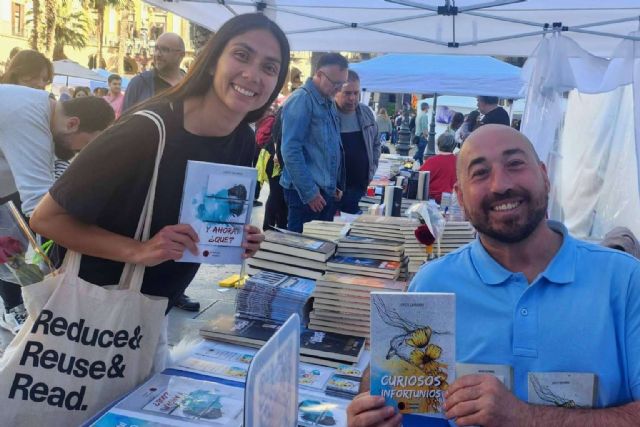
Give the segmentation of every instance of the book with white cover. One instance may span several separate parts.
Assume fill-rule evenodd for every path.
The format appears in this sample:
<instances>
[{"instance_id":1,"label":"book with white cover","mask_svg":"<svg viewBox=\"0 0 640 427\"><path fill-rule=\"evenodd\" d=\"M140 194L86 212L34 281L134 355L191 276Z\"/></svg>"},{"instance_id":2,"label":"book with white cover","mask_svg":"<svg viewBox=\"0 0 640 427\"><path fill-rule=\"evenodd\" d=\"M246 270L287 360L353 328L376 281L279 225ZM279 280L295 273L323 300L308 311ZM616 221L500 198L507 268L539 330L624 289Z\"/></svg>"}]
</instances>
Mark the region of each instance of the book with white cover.
<instances>
[{"instance_id":1,"label":"book with white cover","mask_svg":"<svg viewBox=\"0 0 640 427\"><path fill-rule=\"evenodd\" d=\"M528 402L533 404L571 408L591 408L595 405L597 398L597 376L592 373L562 372L528 372Z\"/></svg>"},{"instance_id":2,"label":"book with white cover","mask_svg":"<svg viewBox=\"0 0 640 427\"><path fill-rule=\"evenodd\" d=\"M196 161L189 160L187 164L179 219L179 223L191 225L199 237L198 252L196 255L185 249L183 256L178 262L187 262L213 264L241 264L244 250L241 246L244 238L244 228L250 221L256 183L257 172L255 168Z\"/></svg>"}]
</instances>

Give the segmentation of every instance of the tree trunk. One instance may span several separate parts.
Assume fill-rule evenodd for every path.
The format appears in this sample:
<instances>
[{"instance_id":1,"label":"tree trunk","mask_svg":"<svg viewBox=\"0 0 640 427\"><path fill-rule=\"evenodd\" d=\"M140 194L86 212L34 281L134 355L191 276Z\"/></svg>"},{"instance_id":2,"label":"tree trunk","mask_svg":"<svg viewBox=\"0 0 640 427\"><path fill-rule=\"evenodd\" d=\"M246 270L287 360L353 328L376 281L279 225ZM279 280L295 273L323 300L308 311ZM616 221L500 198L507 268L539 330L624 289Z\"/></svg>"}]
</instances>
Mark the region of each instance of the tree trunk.
<instances>
[{"instance_id":1,"label":"tree trunk","mask_svg":"<svg viewBox=\"0 0 640 427\"><path fill-rule=\"evenodd\" d=\"M130 8L132 5L128 2L124 2L119 9L119 37L117 59L117 73L121 75L124 74L124 60L126 52L127 47L126 42L129 36L128 32L129 28L129 20Z\"/></svg>"},{"instance_id":2,"label":"tree trunk","mask_svg":"<svg viewBox=\"0 0 640 427\"><path fill-rule=\"evenodd\" d=\"M64 52L64 45L56 42L53 49L52 58L53 61L68 59L65 53Z\"/></svg>"},{"instance_id":3,"label":"tree trunk","mask_svg":"<svg viewBox=\"0 0 640 427\"><path fill-rule=\"evenodd\" d=\"M32 4L33 10L33 19L31 33L29 42L31 49L35 50L39 50L40 34L40 0L33 0Z\"/></svg>"},{"instance_id":4,"label":"tree trunk","mask_svg":"<svg viewBox=\"0 0 640 427\"><path fill-rule=\"evenodd\" d=\"M99 69L104 61L103 58L103 52L102 54L103 49L104 29L104 18L105 10L104 6L100 6L97 8L98 22L98 48L96 64Z\"/></svg>"},{"instance_id":5,"label":"tree trunk","mask_svg":"<svg viewBox=\"0 0 640 427\"><path fill-rule=\"evenodd\" d=\"M51 57L54 45L54 36L57 16L56 15L56 0L45 0L45 11L44 34L43 47L45 56Z\"/></svg>"}]
</instances>

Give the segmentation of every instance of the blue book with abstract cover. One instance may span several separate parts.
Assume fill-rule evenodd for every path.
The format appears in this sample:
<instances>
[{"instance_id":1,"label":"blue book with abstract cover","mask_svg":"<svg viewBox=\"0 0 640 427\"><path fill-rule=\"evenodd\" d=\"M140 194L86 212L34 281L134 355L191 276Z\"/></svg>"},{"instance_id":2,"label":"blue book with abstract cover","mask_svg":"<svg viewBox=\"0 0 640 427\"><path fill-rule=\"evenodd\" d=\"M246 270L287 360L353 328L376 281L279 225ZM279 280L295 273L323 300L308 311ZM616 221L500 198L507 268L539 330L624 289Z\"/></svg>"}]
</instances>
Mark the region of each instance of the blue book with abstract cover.
<instances>
[{"instance_id":1,"label":"blue book with abstract cover","mask_svg":"<svg viewBox=\"0 0 640 427\"><path fill-rule=\"evenodd\" d=\"M179 224L190 224L199 236L198 254L194 255L189 251L185 251L182 258L177 262L187 262L213 264L242 264L241 256L244 251L241 245L244 238L244 226L250 222L257 177L257 172L255 168L188 160L187 164L179 220Z\"/></svg>"},{"instance_id":2,"label":"blue book with abstract cover","mask_svg":"<svg viewBox=\"0 0 640 427\"><path fill-rule=\"evenodd\" d=\"M372 292L371 300L371 394L384 396L387 404L393 406L402 413L404 425L414 425L409 421L418 417L421 425L447 425L443 412L444 393L455 378L455 294L437 293L386 293ZM432 419L433 423L427 423L426 417Z\"/></svg>"}]
</instances>

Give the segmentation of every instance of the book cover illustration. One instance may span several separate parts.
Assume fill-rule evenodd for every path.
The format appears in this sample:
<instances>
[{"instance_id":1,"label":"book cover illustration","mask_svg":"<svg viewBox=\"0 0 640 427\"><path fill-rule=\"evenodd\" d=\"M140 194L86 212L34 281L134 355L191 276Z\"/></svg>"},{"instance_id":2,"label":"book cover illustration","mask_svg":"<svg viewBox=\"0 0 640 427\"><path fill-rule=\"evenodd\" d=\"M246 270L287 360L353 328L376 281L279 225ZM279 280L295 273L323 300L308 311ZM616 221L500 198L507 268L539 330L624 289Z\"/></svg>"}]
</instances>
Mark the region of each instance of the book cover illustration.
<instances>
[{"instance_id":1,"label":"book cover illustration","mask_svg":"<svg viewBox=\"0 0 640 427\"><path fill-rule=\"evenodd\" d=\"M305 394L301 393L299 398L298 411L298 418L297 425L304 427L334 426L338 427L347 425L346 412L346 403L313 394Z\"/></svg>"},{"instance_id":2,"label":"book cover illustration","mask_svg":"<svg viewBox=\"0 0 640 427\"><path fill-rule=\"evenodd\" d=\"M399 412L425 415L442 418L443 414L444 393L455 378L455 294L419 293L381 293L373 292L371 296L371 394L385 396L386 403L397 408Z\"/></svg>"},{"instance_id":3,"label":"book cover illustration","mask_svg":"<svg viewBox=\"0 0 640 427\"><path fill-rule=\"evenodd\" d=\"M299 371L299 385L304 388L316 390L323 390L332 374L331 368L323 367L300 362Z\"/></svg>"},{"instance_id":4,"label":"book cover illustration","mask_svg":"<svg viewBox=\"0 0 640 427\"><path fill-rule=\"evenodd\" d=\"M395 261L384 261L367 258L360 258L340 256L335 256L329 260L328 265L340 265L358 267L363 267L373 269L387 270L391 271L396 270L400 268L400 263Z\"/></svg>"},{"instance_id":5,"label":"book cover illustration","mask_svg":"<svg viewBox=\"0 0 640 427\"><path fill-rule=\"evenodd\" d=\"M597 391L597 375L589 373L557 372L528 372L528 402L534 404L571 408L591 408L596 404Z\"/></svg>"},{"instance_id":6,"label":"book cover illustration","mask_svg":"<svg viewBox=\"0 0 640 427\"><path fill-rule=\"evenodd\" d=\"M171 424L164 424L160 422L147 420L135 417L112 412L110 411L105 414L90 426L93 427L169 427Z\"/></svg>"},{"instance_id":7,"label":"book cover illustration","mask_svg":"<svg viewBox=\"0 0 640 427\"><path fill-rule=\"evenodd\" d=\"M360 387L360 380L349 379L338 375L333 375L329 380L326 387L326 394L351 400L358 394Z\"/></svg>"},{"instance_id":8,"label":"book cover illustration","mask_svg":"<svg viewBox=\"0 0 640 427\"><path fill-rule=\"evenodd\" d=\"M321 251L324 245L331 242L325 241L306 236L299 233L269 230L265 233L266 241L288 246L314 251Z\"/></svg>"},{"instance_id":9,"label":"book cover illustration","mask_svg":"<svg viewBox=\"0 0 640 427\"><path fill-rule=\"evenodd\" d=\"M188 379L179 377L172 377L166 389L158 396L142 408L144 411L157 412L174 417L196 420L214 421L221 426L234 422L242 410L242 402L231 398L227 393L213 383L203 382L194 383Z\"/></svg>"},{"instance_id":10,"label":"book cover illustration","mask_svg":"<svg viewBox=\"0 0 640 427\"><path fill-rule=\"evenodd\" d=\"M240 264L243 251L241 247L244 236L244 225L249 223L256 183L256 172L254 168L195 161L190 160L187 165L179 222L191 225L199 236L198 255L193 255L187 250L179 261L215 264Z\"/></svg>"},{"instance_id":11,"label":"book cover illustration","mask_svg":"<svg viewBox=\"0 0 640 427\"><path fill-rule=\"evenodd\" d=\"M249 368L245 390L245 402L244 425L255 427L286 426L294 426L297 418L300 338L300 319L296 314L292 314L282 326L256 354Z\"/></svg>"},{"instance_id":12,"label":"book cover illustration","mask_svg":"<svg viewBox=\"0 0 640 427\"><path fill-rule=\"evenodd\" d=\"M112 426L145 426L154 427L182 425L187 426L199 426L206 425L239 427L242 421L243 396L240 388L228 386L216 383L177 376L161 374L156 374L146 382L119 402L92 425L103 427ZM134 420L132 424L128 424L128 419ZM109 424L117 420L116 424Z\"/></svg>"}]
</instances>

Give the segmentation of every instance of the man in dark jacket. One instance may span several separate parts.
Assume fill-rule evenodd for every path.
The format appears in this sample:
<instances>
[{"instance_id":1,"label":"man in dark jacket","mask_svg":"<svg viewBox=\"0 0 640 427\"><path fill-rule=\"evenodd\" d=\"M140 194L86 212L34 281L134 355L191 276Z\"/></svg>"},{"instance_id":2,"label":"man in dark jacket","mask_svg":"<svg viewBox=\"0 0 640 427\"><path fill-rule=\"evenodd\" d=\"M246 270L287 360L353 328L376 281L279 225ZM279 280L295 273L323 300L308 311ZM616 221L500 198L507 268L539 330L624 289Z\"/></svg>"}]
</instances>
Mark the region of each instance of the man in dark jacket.
<instances>
[{"instance_id":1,"label":"man in dark jacket","mask_svg":"<svg viewBox=\"0 0 640 427\"><path fill-rule=\"evenodd\" d=\"M164 90L176 85L181 81L185 74L180 66L185 54L185 47L184 42L180 36L174 33L164 33L158 37L154 50L153 61L154 66L151 70L140 73L131 80L126 90L123 108L125 112L135 105L150 98L156 94Z\"/></svg>"}]
</instances>

